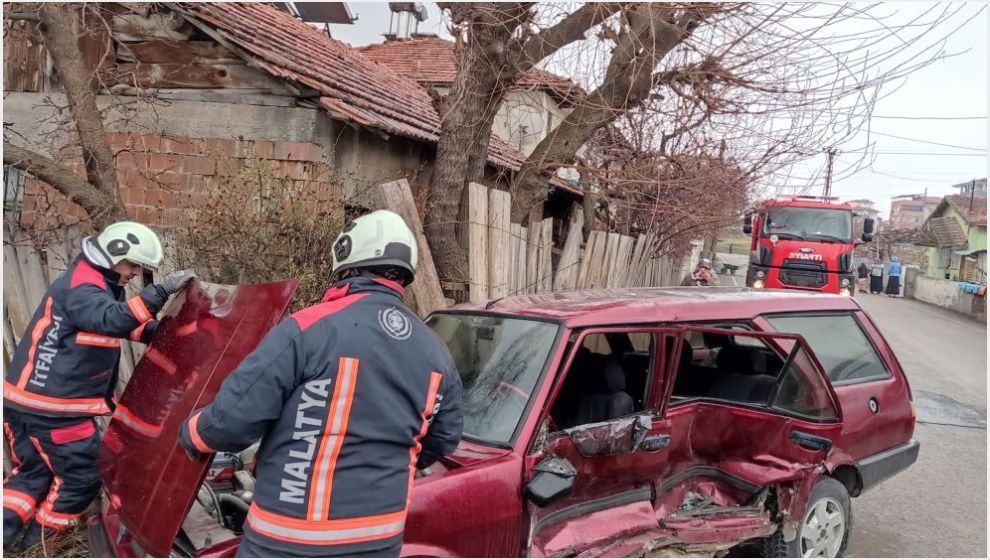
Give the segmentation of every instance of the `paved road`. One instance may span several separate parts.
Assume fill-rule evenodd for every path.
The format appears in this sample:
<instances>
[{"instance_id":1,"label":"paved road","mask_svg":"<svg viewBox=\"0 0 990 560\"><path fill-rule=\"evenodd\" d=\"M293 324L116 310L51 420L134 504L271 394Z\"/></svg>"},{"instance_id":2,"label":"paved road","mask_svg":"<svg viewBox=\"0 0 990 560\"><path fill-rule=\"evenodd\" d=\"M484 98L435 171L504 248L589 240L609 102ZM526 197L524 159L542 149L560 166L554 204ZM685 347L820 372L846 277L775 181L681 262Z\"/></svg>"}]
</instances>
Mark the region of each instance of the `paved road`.
<instances>
[{"instance_id":1,"label":"paved road","mask_svg":"<svg viewBox=\"0 0 990 560\"><path fill-rule=\"evenodd\" d=\"M923 303L877 295L861 294L858 298L880 327L906 371L914 393L919 416L915 437L922 443L919 461L907 471L853 500L854 525L848 555L875 557L987 557L987 440L986 436L987 346L986 325Z\"/></svg>"}]
</instances>

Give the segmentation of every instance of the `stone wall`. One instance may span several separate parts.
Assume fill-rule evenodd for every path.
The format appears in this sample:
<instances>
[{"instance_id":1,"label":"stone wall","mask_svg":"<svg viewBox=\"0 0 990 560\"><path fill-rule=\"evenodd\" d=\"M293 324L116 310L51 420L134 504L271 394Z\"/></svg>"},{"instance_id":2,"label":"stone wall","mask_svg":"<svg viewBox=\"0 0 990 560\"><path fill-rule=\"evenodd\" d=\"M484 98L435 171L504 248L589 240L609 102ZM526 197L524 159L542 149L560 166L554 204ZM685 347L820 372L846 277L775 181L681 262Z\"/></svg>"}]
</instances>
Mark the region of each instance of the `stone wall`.
<instances>
[{"instance_id":1,"label":"stone wall","mask_svg":"<svg viewBox=\"0 0 990 560\"><path fill-rule=\"evenodd\" d=\"M960 313L982 322L986 322L986 297L966 293L959 289L959 283L949 280L935 278L918 273L916 269L908 269L906 274L905 291L905 296Z\"/></svg>"}]
</instances>

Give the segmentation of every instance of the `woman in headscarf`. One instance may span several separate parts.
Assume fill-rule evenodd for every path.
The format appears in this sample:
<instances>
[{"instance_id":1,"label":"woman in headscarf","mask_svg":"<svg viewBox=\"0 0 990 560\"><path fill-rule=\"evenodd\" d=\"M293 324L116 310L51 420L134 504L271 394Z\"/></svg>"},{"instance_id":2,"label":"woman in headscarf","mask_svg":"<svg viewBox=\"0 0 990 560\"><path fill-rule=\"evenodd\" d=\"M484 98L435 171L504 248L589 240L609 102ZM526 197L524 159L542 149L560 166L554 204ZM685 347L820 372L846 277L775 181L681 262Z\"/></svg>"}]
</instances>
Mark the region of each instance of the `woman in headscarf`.
<instances>
[{"instance_id":1,"label":"woman in headscarf","mask_svg":"<svg viewBox=\"0 0 990 560\"><path fill-rule=\"evenodd\" d=\"M880 294L883 290L883 281L884 267L882 262L879 257L875 257L870 269L870 294Z\"/></svg>"},{"instance_id":2,"label":"woman in headscarf","mask_svg":"<svg viewBox=\"0 0 990 560\"><path fill-rule=\"evenodd\" d=\"M857 291L862 292L866 292L869 280L870 268L866 258L862 258L857 268L858 282Z\"/></svg>"},{"instance_id":3,"label":"woman in headscarf","mask_svg":"<svg viewBox=\"0 0 990 560\"><path fill-rule=\"evenodd\" d=\"M902 270L902 266L897 256L892 256L890 260L887 285L885 294L892 297L898 297L900 294L900 278Z\"/></svg>"}]
</instances>

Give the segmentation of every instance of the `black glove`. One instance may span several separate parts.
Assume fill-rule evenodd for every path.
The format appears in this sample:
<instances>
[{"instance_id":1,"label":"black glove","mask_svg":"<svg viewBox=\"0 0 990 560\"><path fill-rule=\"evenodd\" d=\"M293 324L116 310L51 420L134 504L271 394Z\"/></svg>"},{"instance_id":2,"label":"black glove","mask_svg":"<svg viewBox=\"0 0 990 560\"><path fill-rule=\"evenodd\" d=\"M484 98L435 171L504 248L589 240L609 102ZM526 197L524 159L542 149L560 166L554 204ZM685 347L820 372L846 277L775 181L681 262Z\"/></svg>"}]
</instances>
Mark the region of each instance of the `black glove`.
<instances>
[{"instance_id":1,"label":"black glove","mask_svg":"<svg viewBox=\"0 0 990 560\"><path fill-rule=\"evenodd\" d=\"M166 277L164 281L160 285L170 294L174 294L182 290L187 285L189 281L196 277L196 275L194 271L188 269L185 270L174 272Z\"/></svg>"}]
</instances>

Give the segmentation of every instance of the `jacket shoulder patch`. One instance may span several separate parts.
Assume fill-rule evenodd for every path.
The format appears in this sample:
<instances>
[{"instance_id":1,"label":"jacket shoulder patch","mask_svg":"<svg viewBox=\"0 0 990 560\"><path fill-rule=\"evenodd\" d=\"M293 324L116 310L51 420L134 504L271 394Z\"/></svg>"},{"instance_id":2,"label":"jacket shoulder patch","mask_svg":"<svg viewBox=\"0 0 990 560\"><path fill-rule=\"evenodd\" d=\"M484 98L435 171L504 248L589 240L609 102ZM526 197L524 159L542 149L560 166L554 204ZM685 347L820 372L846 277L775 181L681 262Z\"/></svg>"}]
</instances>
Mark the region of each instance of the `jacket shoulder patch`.
<instances>
[{"instance_id":1,"label":"jacket shoulder patch","mask_svg":"<svg viewBox=\"0 0 990 560\"><path fill-rule=\"evenodd\" d=\"M298 324L301 331L304 331L318 321L328 316L338 312L361 299L367 295L367 293L360 293L346 296L342 298L319 304L306 308L295 313L290 317Z\"/></svg>"},{"instance_id":2,"label":"jacket shoulder patch","mask_svg":"<svg viewBox=\"0 0 990 560\"><path fill-rule=\"evenodd\" d=\"M94 284L102 289L106 290L106 282L102 274L95 269L85 260L81 260L76 266L73 272L70 282L70 289L75 288L84 284Z\"/></svg>"}]
</instances>

